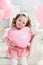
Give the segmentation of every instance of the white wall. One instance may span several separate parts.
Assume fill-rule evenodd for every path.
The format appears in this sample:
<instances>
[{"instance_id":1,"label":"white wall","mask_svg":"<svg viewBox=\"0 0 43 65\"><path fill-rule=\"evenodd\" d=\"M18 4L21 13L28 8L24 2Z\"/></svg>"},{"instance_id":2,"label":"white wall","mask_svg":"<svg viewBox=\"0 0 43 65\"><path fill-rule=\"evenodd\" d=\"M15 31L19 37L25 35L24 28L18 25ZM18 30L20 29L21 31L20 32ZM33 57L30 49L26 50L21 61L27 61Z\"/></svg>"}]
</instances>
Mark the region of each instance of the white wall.
<instances>
[{"instance_id":1,"label":"white wall","mask_svg":"<svg viewBox=\"0 0 43 65\"><path fill-rule=\"evenodd\" d=\"M1 20L0 23L0 28L3 28L4 26L4 28L9 26L9 19L7 20Z\"/></svg>"}]
</instances>

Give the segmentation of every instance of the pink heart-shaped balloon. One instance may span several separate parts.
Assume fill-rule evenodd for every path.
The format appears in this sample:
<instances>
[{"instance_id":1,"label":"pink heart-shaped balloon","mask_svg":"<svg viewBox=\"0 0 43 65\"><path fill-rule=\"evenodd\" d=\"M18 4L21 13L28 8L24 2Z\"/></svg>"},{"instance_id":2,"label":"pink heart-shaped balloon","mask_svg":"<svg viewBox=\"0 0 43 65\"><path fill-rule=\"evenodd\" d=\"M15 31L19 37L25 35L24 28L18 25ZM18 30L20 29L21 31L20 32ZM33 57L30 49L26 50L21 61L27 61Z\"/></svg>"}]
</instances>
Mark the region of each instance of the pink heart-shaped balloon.
<instances>
[{"instance_id":1,"label":"pink heart-shaped balloon","mask_svg":"<svg viewBox=\"0 0 43 65\"><path fill-rule=\"evenodd\" d=\"M21 47L26 47L29 42L31 37L30 30L28 27L25 27L20 30L14 29L16 30L13 29L9 31L8 36L9 39L14 42L16 41L17 45Z\"/></svg>"}]
</instances>

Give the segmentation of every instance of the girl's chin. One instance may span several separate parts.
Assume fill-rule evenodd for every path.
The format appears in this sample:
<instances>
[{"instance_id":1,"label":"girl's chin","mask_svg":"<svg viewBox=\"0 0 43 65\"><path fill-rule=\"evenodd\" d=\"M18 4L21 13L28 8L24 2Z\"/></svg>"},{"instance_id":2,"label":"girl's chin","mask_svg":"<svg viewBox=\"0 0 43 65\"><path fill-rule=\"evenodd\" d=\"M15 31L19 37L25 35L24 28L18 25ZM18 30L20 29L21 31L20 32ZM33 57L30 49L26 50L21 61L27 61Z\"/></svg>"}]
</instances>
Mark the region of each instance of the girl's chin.
<instances>
[{"instance_id":1,"label":"girl's chin","mask_svg":"<svg viewBox=\"0 0 43 65\"><path fill-rule=\"evenodd\" d=\"M20 27L16 27L18 30L22 28Z\"/></svg>"}]
</instances>

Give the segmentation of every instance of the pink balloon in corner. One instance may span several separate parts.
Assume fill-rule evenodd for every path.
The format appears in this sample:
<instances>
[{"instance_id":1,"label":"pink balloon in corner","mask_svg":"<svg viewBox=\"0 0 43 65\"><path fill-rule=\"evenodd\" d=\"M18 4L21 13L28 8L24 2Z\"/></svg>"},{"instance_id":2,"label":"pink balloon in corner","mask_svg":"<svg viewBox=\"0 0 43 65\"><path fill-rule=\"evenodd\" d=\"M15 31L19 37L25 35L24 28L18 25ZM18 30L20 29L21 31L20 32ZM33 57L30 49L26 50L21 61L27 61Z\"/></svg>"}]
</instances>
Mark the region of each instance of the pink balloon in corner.
<instances>
[{"instance_id":1,"label":"pink balloon in corner","mask_svg":"<svg viewBox=\"0 0 43 65\"><path fill-rule=\"evenodd\" d=\"M4 10L5 11L9 9L11 2L11 0L0 0L0 8Z\"/></svg>"},{"instance_id":2,"label":"pink balloon in corner","mask_svg":"<svg viewBox=\"0 0 43 65\"><path fill-rule=\"evenodd\" d=\"M4 12L1 8L0 13L0 20L2 20L4 16Z\"/></svg>"},{"instance_id":3,"label":"pink balloon in corner","mask_svg":"<svg viewBox=\"0 0 43 65\"><path fill-rule=\"evenodd\" d=\"M36 12L36 18L39 23L39 24L43 26L43 4L39 6Z\"/></svg>"},{"instance_id":4,"label":"pink balloon in corner","mask_svg":"<svg viewBox=\"0 0 43 65\"><path fill-rule=\"evenodd\" d=\"M4 18L4 20L10 18L14 11L14 6L12 5L10 5L10 8L6 11L5 12L3 20Z\"/></svg>"},{"instance_id":5,"label":"pink balloon in corner","mask_svg":"<svg viewBox=\"0 0 43 65\"><path fill-rule=\"evenodd\" d=\"M4 19L5 20L9 18L10 18L14 11L14 7L11 2L11 0L0 0L0 10L2 9L4 11L0 11L0 20L2 19L3 20Z\"/></svg>"}]
</instances>

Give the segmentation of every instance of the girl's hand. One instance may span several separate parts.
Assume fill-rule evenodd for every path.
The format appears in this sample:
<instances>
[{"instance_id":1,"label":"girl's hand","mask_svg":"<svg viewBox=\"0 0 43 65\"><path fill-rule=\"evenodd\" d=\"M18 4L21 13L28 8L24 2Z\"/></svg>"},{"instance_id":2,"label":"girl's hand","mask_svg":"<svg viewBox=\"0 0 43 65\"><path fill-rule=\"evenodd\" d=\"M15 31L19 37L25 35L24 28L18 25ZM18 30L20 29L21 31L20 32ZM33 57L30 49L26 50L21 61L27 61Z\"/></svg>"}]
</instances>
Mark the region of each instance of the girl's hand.
<instances>
[{"instance_id":1,"label":"girl's hand","mask_svg":"<svg viewBox=\"0 0 43 65\"><path fill-rule=\"evenodd\" d=\"M6 35L3 39L5 40L3 41L6 41L8 46L15 47L13 46L17 46L15 41L15 43L14 43L9 40L7 36Z\"/></svg>"},{"instance_id":2,"label":"girl's hand","mask_svg":"<svg viewBox=\"0 0 43 65\"><path fill-rule=\"evenodd\" d=\"M12 43L10 44L12 47L16 46L16 43Z\"/></svg>"},{"instance_id":3,"label":"girl's hand","mask_svg":"<svg viewBox=\"0 0 43 65\"><path fill-rule=\"evenodd\" d=\"M32 43L28 43L29 48L31 44Z\"/></svg>"}]
</instances>

